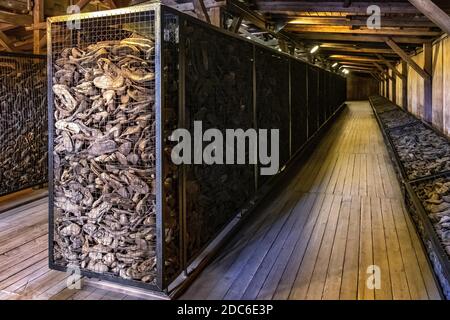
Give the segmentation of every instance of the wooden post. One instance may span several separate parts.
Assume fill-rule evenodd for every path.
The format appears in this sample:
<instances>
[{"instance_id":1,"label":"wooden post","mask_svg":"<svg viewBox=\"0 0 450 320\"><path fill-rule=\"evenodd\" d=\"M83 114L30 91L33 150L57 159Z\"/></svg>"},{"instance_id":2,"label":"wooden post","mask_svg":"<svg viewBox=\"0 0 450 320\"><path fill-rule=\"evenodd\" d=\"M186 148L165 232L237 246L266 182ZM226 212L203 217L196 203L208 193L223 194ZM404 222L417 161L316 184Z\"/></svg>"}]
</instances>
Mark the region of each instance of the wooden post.
<instances>
[{"instance_id":1,"label":"wooden post","mask_svg":"<svg viewBox=\"0 0 450 320\"><path fill-rule=\"evenodd\" d=\"M242 16L234 16L232 22L230 29L230 31L234 33L238 33L243 19Z\"/></svg>"},{"instance_id":2,"label":"wooden post","mask_svg":"<svg viewBox=\"0 0 450 320\"><path fill-rule=\"evenodd\" d=\"M44 18L44 0L35 0L34 2L33 13L33 20L35 25L40 24L38 23L43 22ZM42 31L44 30L36 29L33 32L33 50L34 54L40 54L42 53L41 48L41 39L45 34L46 33Z\"/></svg>"},{"instance_id":3,"label":"wooden post","mask_svg":"<svg viewBox=\"0 0 450 320\"><path fill-rule=\"evenodd\" d=\"M428 42L423 44L424 60L424 71L431 75L424 80L424 117L426 122L432 123L432 66L433 62L432 47L432 42Z\"/></svg>"},{"instance_id":4,"label":"wooden post","mask_svg":"<svg viewBox=\"0 0 450 320\"><path fill-rule=\"evenodd\" d=\"M403 61L402 62L402 105L405 110L408 110L408 66L407 62Z\"/></svg>"},{"instance_id":5,"label":"wooden post","mask_svg":"<svg viewBox=\"0 0 450 320\"><path fill-rule=\"evenodd\" d=\"M288 46L285 40L281 39L278 39L279 46L282 51L288 53Z\"/></svg>"},{"instance_id":6,"label":"wooden post","mask_svg":"<svg viewBox=\"0 0 450 320\"><path fill-rule=\"evenodd\" d=\"M390 81L389 76L386 76L386 97L389 101L390 99Z\"/></svg>"},{"instance_id":7,"label":"wooden post","mask_svg":"<svg viewBox=\"0 0 450 320\"><path fill-rule=\"evenodd\" d=\"M222 28L222 19L221 8L219 7L214 7L209 9L209 15L211 22L211 24L217 27Z\"/></svg>"},{"instance_id":8,"label":"wooden post","mask_svg":"<svg viewBox=\"0 0 450 320\"><path fill-rule=\"evenodd\" d=\"M396 85L396 77L394 72L393 71L392 84L392 102L396 104L397 104L396 98L397 94Z\"/></svg>"}]
</instances>

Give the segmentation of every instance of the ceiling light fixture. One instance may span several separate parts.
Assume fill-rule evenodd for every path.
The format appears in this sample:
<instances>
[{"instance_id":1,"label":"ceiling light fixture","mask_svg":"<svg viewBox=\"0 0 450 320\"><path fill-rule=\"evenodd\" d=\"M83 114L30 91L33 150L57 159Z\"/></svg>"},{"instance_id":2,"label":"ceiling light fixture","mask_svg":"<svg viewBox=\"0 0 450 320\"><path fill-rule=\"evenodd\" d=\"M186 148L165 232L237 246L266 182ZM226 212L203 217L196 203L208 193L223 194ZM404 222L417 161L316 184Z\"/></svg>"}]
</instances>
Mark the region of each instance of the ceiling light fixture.
<instances>
[{"instance_id":1,"label":"ceiling light fixture","mask_svg":"<svg viewBox=\"0 0 450 320\"><path fill-rule=\"evenodd\" d=\"M319 47L319 45L314 46L311 50L310 53L313 54L318 51Z\"/></svg>"}]
</instances>

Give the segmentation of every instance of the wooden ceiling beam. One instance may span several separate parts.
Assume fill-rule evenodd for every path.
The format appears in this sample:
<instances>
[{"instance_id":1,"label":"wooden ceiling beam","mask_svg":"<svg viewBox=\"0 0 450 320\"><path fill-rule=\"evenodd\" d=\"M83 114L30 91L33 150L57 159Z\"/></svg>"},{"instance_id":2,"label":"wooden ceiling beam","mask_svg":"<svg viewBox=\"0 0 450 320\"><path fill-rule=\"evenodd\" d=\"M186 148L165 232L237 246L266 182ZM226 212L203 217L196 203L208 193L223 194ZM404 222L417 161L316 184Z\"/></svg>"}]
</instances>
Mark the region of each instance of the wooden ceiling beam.
<instances>
[{"instance_id":1,"label":"wooden ceiling beam","mask_svg":"<svg viewBox=\"0 0 450 320\"><path fill-rule=\"evenodd\" d=\"M351 16L339 17L317 16L281 16L276 19L281 19L285 21L290 25L320 25L324 26L326 25L333 26L359 26L363 27L367 26L367 22L368 16ZM417 18L413 17L406 19L399 17L383 17L381 19L383 27L436 27L436 25L427 18Z\"/></svg>"},{"instance_id":2,"label":"wooden ceiling beam","mask_svg":"<svg viewBox=\"0 0 450 320\"><path fill-rule=\"evenodd\" d=\"M409 3L397 2L372 2L368 1L364 2L353 2L351 6L345 8L343 1L334 2L328 1L267 1L255 0L254 2L256 10L263 12L275 13L290 12L337 12L346 13L363 14L361 15L367 14L367 8L372 5L376 5L380 7L382 13L387 14L397 13L404 14L410 13L411 14L419 13L418 9Z\"/></svg>"},{"instance_id":3,"label":"wooden ceiling beam","mask_svg":"<svg viewBox=\"0 0 450 320\"><path fill-rule=\"evenodd\" d=\"M342 66L343 68L352 69L366 70L370 70L372 71L375 69L372 67L362 67L358 66L350 65L343 64Z\"/></svg>"},{"instance_id":4,"label":"wooden ceiling beam","mask_svg":"<svg viewBox=\"0 0 450 320\"><path fill-rule=\"evenodd\" d=\"M330 42L331 41L354 42L361 42L359 43L371 42L386 43L386 37L373 35L361 35L345 34L323 33L295 33L298 39L312 40L321 41L321 40ZM397 36L392 38L396 43L413 44L422 44L426 42L431 40L428 38Z\"/></svg>"},{"instance_id":5,"label":"wooden ceiling beam","mask_svg":"<svg viewBox=\"0 0 450 320\"><path fill-rule=\"evenodd\" d=\"M17 14L12 13L3 11L0 11L0 21L11 24L19 26L23 26L30 25L33 23L33 18L31 15Z\"/></svg>"},{"instance_id":6,"label":"wooden ceiling beam","mask_svg":"<svg viewBox=\"0 0 450 320\"><path fill-rule=\"evenodd\" d=\"M431 31L427 28L423 29L417 28L403 29L395 28L391 28L371 29L367 28L353 29L349 27L343 26L306 26L290 24L283 29L289 32L299 32L303 33L307 32L316 33L323 33L346 34L368 35L411 36L431 36L436 37L442 34L438 31Z\"/></svg>"},{"instance_id":7,"label":"wooden ceiling beam","mask_svg":"<svg viewBox=\"0 0 450 320\"><path fill-rule=\"evenodd\" d=\"M450 35L450 19L449 15L445 12L438 6L430 0L409 0L410 3L437 25L445 32Z\"/></svg>"},{"instance_id":8,"label":"wooden ceiling beam","mask_svg":"<svg viewBox=\"0 0 450 320\"><path fill-rule=\"evenodd\" d=\"M381 54L392 55L397 55L390 49L381 49L371 48L373 49L367 48L356 48L348 46L346 47L341 47L325 46L321 44L320 49L321 47L321 51L336 52L360 53L362 53Z\"/></svg>"},{"instance_id":9,"label":"wooden ceiling beam","mask_svg":"<svg viewBox=\"0 0 450 320\"><path fill-rule=\"evenodd\" d=\"M407 61L408 65L412 67L423 79L427 80L432 76L429 74L424 70L405 52L401 49L393 39L389 38L387 40L386 38L386 42L406 63Z\"/></svg>"},{"instance_id":10,"label":"wooden ceiling beam","mask_svg":"<svg viewBox=\"0 0 450 320\"><path fill-rule=\"evenodd\" d=\"M366 67L373 67L373 64L370 62L359 62L349 61L341 60L343 61L338 61L341 65L343 64L350 65Z\"/></svg>"},{"instance_id":11,"label":"wooden ceiling beam","mask_svg":"<svg viewBox=\"0 0 450 320\"><path fill-rule=\"evenodd\" d=\"M330 55L329 58L335 60L340 60L359 61L371 61L369 62L376 61L378 62L383 61L378 58L379 57L364 56L360 56L342 55Z\"/></svg>"}]
</instances>

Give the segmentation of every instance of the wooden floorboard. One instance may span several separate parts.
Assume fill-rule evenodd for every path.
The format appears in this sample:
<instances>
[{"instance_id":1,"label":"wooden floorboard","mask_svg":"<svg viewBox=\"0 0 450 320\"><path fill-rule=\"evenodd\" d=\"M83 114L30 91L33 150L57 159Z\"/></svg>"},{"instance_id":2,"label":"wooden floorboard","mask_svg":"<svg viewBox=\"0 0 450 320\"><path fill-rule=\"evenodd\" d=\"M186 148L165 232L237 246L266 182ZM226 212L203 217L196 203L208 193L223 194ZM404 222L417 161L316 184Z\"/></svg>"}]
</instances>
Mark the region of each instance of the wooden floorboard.
<instances>
[{"instance_id":1,"label":"wooden floorboard","mask_svg":"<svg viewBox=\"0 0 450 320\"><path fill-rule=\"evenodd\" d=\"M349 103L348 108L329 130L314 151L284 189L244 223L238 234L232 238L215 259L199 276L181 298L186 299L389 299L440 299L439 291L422 245L411 220L402 203L401 192L380 131L367 102ZM31 199L43 196L24 192L23 197L28 202L20 207L20 195L0 199L0 208L7 208L0 215L0 299L101 300L117 300L144 299L129 294L83 283L80 290L67 288L68 274L51 270L47 266L48 253L47 248L48 225L47 216L47 199ZM368 288L369 270L379 271L379 286Z\"/></svg>"}]
</instances>

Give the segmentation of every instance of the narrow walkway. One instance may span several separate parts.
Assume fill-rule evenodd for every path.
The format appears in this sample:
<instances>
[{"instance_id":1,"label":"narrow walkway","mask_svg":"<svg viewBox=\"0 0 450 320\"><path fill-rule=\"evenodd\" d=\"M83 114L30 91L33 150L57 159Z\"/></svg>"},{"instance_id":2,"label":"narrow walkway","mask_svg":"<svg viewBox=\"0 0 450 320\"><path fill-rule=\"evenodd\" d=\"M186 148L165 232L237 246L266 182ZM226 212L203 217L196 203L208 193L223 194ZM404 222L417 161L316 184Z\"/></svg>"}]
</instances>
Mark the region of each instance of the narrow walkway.
<instances>
[{"instance_id":1,"label":"narrow walkway","mask_svg":"<svg viewBox=\"0 0 450 320\"><path fill-rule=\"evenodd\" d=\"M426 257L408 214L404 209L401 193L382 136L368 102L351 102L349 107L334 125L288 188L266 210L250 220L243 229L223 251L219 258L205 270L184 295L185 299L440 299L439 293ZM371 266L379 275L380 288L374 290L367 287L367 282Z\"/></svg>"}]
</instances>

